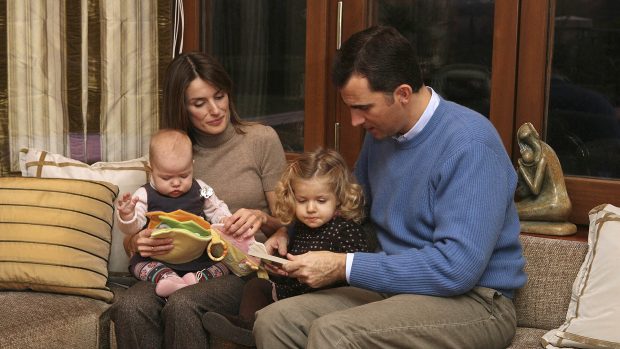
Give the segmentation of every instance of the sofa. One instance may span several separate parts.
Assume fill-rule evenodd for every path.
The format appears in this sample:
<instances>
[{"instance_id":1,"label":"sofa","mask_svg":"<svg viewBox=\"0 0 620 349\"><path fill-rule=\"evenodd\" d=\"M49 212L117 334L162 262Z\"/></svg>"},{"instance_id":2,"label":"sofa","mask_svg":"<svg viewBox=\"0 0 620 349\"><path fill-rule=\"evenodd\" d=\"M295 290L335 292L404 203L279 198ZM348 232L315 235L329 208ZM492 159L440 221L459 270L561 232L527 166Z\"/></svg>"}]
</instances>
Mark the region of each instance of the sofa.
<instances>
[{"instance_id":1,"label":"sofa","mask_svg":"<svg viewBox=\"0 0 620 349\"><path fill-rule=\"evenodd\" d=\"M11 290L11 285L7 286L2 278L2 269L6 264L6 242L16 236L7 234L6 220L13 221L15 216L9 212L14 205L19 206L25 195L2 194L0 190L0 348L116 348L114 326L109 317L109 306L135 280L126 273L128 261L122 246L122 233L112 226L107 247L109 255L105 261L109 270L99 283L111 296L88 297L66 294L65 289L55 289L56 293ZM518 326L516 334L510 348L541 348L540 339L542 335L564 323L571 298L571 289L588 250L588 244L582 241L572 241L522 234L521 240L525 257L528 280L526 286L517 292L515 298ZM20 164L22 177L80 179L101 181L118 186L118 192L131 192L148 181L148 169L145 158L121 162L111 162L88 165L61 155L34 149L23 149L20 153ZM211 340L212 348L235 348L239 347L213 336ZM9 182L4 188L14 189L15 183ZM70 191L76 192L76 184L72 184ZM45 189L49 189L48 182L44 182Z\"/></svg>"},{"instance_id":2,"label":"sofa","mask_svg":"<svg viewBox=\"0 0 620 349\"><path fill-rule=\"evenodd\" d=\"M0 272L0 348L116 348L114 326L109 317L109 305L135 280L127 274L127 257L122 248L122 235L111 223L114 191L131 192L147 181L148 172L143 159L118 163L103 163L90 166L53 154L27 149L20 158L23 177L38 177L26 181L0 178ZM588 249L587 243L526 235L521 235L525 259L528 284L516 293L515 303L517 311L518 328L511 348L540 348L540 337L549 330L556 328L564 322L571 295L571 289ZM90 206L89 220L95 216L107 219L107 229L94 228L86 220L80 232L91 230L88 235L103 234L97 242L100 256L88 255L88 259L78 264L77 271L56 270L56 276L46 270L38 274L23 266L18 276L27 281L27 288L37 289L42 277L51 277L54 285L49 293L44 286L36 291L13 291L16 284L7 279L8 264L26 254L38 259L38 250L31 249L33 232L38 227L15 223L18 206L28 206L22 215L25 223L38 219L45 223L51 220L39 217L43 212L33 215L31 210L58 204L63 216ZM87 201L78 205L75 198L62 201L62 193L49 191L53 183L71 194L92 187L80 181L82 179L100 181L98 197L95 206ZM92 268L98 263L98 279L76 287L68 281L83 280L84 276L68 274ZM66 257L84 249L80 246L68 252L60 251L54 264L68 263L74 257ZM29 197L34 185L51 197L47 203L39 196ZM213 348L236 348L214 336L211 343ZM76 244L85 238L82 234L55 245ZM22 240L22 235L26 247L14 247L14 240ZM50 231L40 231L40 236L46 239ZM25 186L22 191L15 191L17 184ZM45 246L37 247L47 249L50 241L43 241ZM64 283L60 288L56 282Z\"/></svg>"},{"instance_id":3,"label":"sofa","mask_svg":"<svg viewBox=\"0 0 620 349\"><path fill-rule=\"evenodd\" d=\"M81 348L116 348L113 325L110 321L108 311L110 304L103 301L80 296L24 291L0 291L0 348ZM583 242L522 235L521 239L527 263L528 283L524 288L518 291L515 298L518 326L514 340L509 348L540 348L540 337L549 330L556 328L564 322L570 298L572 285L587 252L587 244ZM117 296L124 291L124 283L130 280L120 276L110 276L108 286ZM212 341L212 348L235 348L236 346L214 337Z\"/></svg>"}]
</instances>

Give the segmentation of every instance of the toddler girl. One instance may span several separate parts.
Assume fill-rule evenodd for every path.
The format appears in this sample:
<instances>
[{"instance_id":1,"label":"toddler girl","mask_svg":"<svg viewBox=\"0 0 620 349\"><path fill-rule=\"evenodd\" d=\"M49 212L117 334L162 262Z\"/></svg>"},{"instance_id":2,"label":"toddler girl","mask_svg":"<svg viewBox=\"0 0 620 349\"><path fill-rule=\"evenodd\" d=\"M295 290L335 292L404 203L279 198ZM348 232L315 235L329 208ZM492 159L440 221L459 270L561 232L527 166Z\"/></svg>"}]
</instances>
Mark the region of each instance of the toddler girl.
<instances>
[{"instance_id":1,"label":"toddler girl","mask_svg":"<svg viewBox=\"0 0 620 349\"><path fill-rule=\"evenodd\" d=\"M277 200L274 215L285 224L293 224L293 234L288 246L288 252L294 255L302 254L311 251L353 252L370 250L366 235L360 224L363 218L364 209L362 188L354 180L340 154L336 151L319 149L302 155L288 166L281 178L276 190ZM246 283L238 315L233 315L208 312L203 316L203 325L211 333L242 345L254 346L252 331L255 312L277 300L317 290L299 282L295 278L277 277L272 281L256 278ZM330 287L345 286L341 284Z\"/></svg>"}]
</instances>

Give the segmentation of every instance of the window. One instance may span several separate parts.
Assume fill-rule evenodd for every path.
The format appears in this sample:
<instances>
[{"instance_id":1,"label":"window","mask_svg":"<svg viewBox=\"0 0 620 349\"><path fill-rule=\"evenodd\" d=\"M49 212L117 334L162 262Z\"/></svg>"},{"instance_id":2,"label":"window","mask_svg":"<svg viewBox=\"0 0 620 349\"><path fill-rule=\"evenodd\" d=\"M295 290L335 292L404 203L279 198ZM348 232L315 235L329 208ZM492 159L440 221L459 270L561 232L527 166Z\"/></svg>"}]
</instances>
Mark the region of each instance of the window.
<instances>
[{"instance_id":1,"label":"window","mask_svg":"<svg viewBox=\"0 0 620 349\"><path fill-rule=\"evenodd\" d=\"M234 82L233 96L240 115L244 120L255 121L272 126L278 133L286 152L302 152L304 145L304 126L306 22L306 0L256 0L252 1L230 0L209 0L202 2L199 19L201 26L199 48L215 56L226 69Z\"/></svg>"},{"instance_id":2,"label":"window","mask_svg":"<svg viewBox=\"0 0 620 349\"><path fill-rule=\"evenodd\" d=\"M400 29L417 46L428 83L445 97L479 111L490 119L498 131L507 150L515 162L520 157L515 135L520 124L531 122L551 146L556 148L565 172L565 179L573 207L572 222L587 225L589 209L603 203L610 203L620 206L620 154L616 130L620 116L619 31L620 3L613 0L504 0L445 1L347 0L306 0L305 5L306 39L304 85L304 149L309 150L318 145L338 148L351 166L355 162L364 131L350 126L349 111L342 103L329 78L329 71L339 38L344 41L353 33L374 24L390 24ZM569 82L579 90L589 90L587 101L602 100L609 102L596 117L575 113L586 107L586 101L569 110L561 103L563 96L557 84ZM272 5L282 7L284 2L275 1ZM198 0L185 0L196 4ZM298 152L299 144L292 148Z\"/></svg>"},{"instance_id":3,"label":"window","mask_svg":"<svg viewBox=\"0 0 620 349\"><path fill-rule=\"evenodd\" d=\"M514 124L519 125L529 120L544 134L547 142L556 149L565 171L565 179L573 207L571 221L578 224L588 224L588 213L591 208L604 203L620 205L620 182L617 171L619 164L616 127L608 110L613 109L618 123L620 74L618 74L618 53L620 49L620 25L617 20L620 16L620 5L614 0L602 0L594 2L582 0L522 0L520 4L518 67ZM577 93L568 103L565 94Z\"/></svg>"}]
</instances>

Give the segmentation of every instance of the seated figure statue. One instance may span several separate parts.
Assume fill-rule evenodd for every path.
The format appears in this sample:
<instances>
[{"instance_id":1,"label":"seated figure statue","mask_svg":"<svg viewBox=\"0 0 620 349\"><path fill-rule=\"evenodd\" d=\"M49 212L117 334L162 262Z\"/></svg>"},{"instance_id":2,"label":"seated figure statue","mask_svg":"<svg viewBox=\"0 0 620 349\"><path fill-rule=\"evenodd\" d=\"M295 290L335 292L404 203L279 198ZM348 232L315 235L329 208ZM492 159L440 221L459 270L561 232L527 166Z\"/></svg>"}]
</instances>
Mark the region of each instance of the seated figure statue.
<instances>
[{"instance_id":1,"label":"seated figure statue","mask_svg":"<svg viewBox=\"0 0 620 349\"><path fill-rule=\"evenodd\" d=\"M517 134L521 157L518 161L518 172L519 180L516 192L516 203L521 223L522 232L534 233L550 235L569 235L576 232L576 226L568 221L572 206L567 191L561 166L558 157L550 146L541 140L538 133L529 121L520 127Z\"/></svg>"}]
</instances>

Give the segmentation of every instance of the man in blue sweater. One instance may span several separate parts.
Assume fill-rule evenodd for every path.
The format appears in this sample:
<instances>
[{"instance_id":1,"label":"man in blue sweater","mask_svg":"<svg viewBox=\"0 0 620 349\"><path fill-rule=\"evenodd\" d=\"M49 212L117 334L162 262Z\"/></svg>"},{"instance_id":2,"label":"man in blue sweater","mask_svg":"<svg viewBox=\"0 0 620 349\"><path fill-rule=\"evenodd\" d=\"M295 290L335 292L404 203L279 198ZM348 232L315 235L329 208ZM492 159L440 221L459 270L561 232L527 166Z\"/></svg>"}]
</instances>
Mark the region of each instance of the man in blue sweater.
<instances>
[{"instance_id":1,"label":"man in blue sweater","mask_svg":"<svg viewBox=\"0 0 620 349\"><path fill-rule=\"evenodd\" d=\"M333 70L333 80L351 111L352 125L365 127L367 134L355 170L356 177L364 188L371 221L375 227L382 250L375 253L338 254L329 252L311 252L296 256L288 255L290 262L282 265L287 274L313 287L321 287L345 279L351 286L327 290L279 301L258 312L254 332L258 348L320 348L343 347L386 348L505 348L511 342L516 326L516 316L512 298L516 290L525 284L524 261L519 240L519 221L513 198L517 181L517 175L495 129L487 119L472 110L445 100L424 84L414 49L404 37L391 27L373 27L353 35L338 52ZM268 248L281 254L286 252L287 236L280 234L269 238Z\"/></svg>"}]
</instances>

